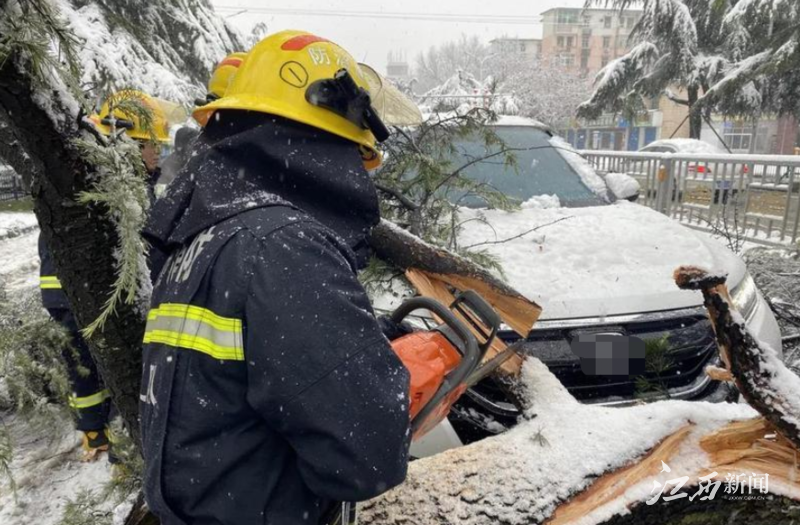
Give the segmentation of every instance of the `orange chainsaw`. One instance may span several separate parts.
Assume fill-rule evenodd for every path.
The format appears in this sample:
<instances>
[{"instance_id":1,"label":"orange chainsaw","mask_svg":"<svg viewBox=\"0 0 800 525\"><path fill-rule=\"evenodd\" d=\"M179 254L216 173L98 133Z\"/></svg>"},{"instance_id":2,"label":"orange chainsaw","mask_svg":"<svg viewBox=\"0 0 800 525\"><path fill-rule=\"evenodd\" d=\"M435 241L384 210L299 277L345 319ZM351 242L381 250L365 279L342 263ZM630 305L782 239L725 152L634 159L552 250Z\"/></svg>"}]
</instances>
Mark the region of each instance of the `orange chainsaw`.
<instances>
[{"instance_id":1,"label":"orange chainsaw","mask_svg":"<svg viewBox=\"0 0 800 525\"><path fill-rule=\"evenodd\" d=\"M430 298L416 297L405 302L390 316L390 320L398 325L416 311L425 310L433 314L442 324L430 330L413 332L393 340L391 346L410 373L410 407L412 439L417 439L432 429L447 416L452 406L465 391L480 378L503 362L494 359L482 366L482 362L498 331L501 321L496 311L476 292L469 290L459 294L449 308Z\"/></svg>"}]
</instances>

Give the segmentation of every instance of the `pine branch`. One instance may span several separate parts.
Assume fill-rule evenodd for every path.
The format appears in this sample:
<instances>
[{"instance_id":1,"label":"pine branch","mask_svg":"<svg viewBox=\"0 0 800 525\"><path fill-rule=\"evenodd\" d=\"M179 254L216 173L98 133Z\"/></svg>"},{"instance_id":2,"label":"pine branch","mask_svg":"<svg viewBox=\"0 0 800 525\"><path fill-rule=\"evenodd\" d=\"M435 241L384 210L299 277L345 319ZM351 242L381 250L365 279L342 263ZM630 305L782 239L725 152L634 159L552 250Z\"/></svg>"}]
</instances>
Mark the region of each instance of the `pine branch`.
<instances>
[{"instance_id":1,"label":"pine branch","mask_svg":"<svg viewBox=\"0 0 800 525\"><path fill-rule=\"evenodd\" d=\"M398 190L384 185L376 182L375 186L378 190L391 196L399 202L406 208L409 210L414 211L419 209L420 205L407 198L403 193Z\"/></svg>"},{"instance_id":2,"label":"pine branch","mask_svg":"<svg viewBox=\"0 0 800 525\"><path fill-rule=\"evenodd\" d=\"M522 237L544 228L569 219L573 218L573 216L566 216L568 217L563 217L545 224L534 227L524 232L505 239L492 241L486 241L467 246L462 249L467 250L480 246L503 244Z\"/></svg>"}]
</instances>

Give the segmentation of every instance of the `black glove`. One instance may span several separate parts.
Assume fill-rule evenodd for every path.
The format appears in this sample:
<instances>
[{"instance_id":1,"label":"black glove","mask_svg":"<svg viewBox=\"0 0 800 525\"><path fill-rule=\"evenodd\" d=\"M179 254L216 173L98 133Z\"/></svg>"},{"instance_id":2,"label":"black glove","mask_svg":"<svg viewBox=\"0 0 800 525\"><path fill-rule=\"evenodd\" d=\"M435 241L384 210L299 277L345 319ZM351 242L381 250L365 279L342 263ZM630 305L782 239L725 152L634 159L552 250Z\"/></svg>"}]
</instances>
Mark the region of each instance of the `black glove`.
<instances>
[{"instance_id":1,"label":"black glove","mask_svg":"<svg viewBox=\"0 0 800 525\"><path fill-rule=\"evenodd\" d=\"M415 331L412 326L406 322L396 323L387 316L381 316L377 318L377 320L380 326L382 332L387 339L392 341Z\"/></svg>"}]
</instances>

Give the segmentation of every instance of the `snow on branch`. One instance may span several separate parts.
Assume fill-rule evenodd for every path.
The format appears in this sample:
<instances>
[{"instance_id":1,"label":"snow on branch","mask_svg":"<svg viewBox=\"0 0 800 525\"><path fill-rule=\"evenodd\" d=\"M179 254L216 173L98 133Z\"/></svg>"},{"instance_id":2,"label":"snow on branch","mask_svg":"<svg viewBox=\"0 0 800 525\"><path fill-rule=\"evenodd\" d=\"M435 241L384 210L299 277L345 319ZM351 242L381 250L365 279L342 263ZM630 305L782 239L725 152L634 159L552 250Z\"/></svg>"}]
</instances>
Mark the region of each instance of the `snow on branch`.
<instances>
[{"instance_id":1,"label":"snow on branch","mask_svg":"<svg viewBox=\"0 0 800 525\"><path fill-rule=\"evenodd\" d=\"M774 54L772 50L768 50L746 58L737 64L720 80L713 85L698 101L701 103L709 103L727 95L731 95L736 90L740 88L752 80L754 76L758 74L763 66L768 63Z\"/></svg>"},{"instance_id":2,"label":"snow on branch","mask_svg":"<svg viewBox=\"0 0 800 525\"><path fill-rule=\"evenodd\" d=\"M658 48L650 42L643 42L633 47L628 54L610 62L597 74L595 81L595 89L590 99L580 105L578 109L578 116L584 118L595 119L607 108L619 109L620 99L631 90L636 82L644 73L650 64L658 55Z\"/></svg>"}]
</instances>

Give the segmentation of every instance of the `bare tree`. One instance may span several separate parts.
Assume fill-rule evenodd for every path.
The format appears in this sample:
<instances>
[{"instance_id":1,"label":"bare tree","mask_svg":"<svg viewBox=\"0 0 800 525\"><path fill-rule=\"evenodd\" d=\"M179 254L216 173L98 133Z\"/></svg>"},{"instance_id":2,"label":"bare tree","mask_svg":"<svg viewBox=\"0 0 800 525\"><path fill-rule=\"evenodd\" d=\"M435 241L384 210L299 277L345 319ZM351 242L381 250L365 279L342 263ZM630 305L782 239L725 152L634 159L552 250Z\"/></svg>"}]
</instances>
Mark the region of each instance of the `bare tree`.
<instances>
[{"instance_id":1,"label":"bare tree","mask_svg":"<svg viewBox=\"0 0 800 525\"><path fill-rule=\"evenodd\" d=\"M445 82L459 71L465 71L479 80L483 80L487 62L490 58L490 48L476 36L462 35L458 40L449 42L433 47L417 56L414 70L414 74L418 81L417 92L424 92Z\"/></svg>"},{"instance_id":2,"label":"bare tree","mask_svg":"<svg viewBox=\"0 0 800 525\"><path fill-rule=\"evenodd\" d=\"M488 70L492 76L486 81L486 88L495 95L497 105L511 99L505 105L512 106L517 114L535 119L555 127L561 126L574 117L580 104L591 94L591 82L577 72L568 70L544 59L536 59L521 53L512 53L491 59ZM495 110L502 112L502 108L496 107Z\"/></svg>"}]
</instances>

